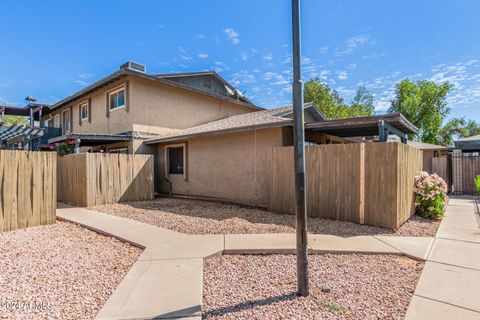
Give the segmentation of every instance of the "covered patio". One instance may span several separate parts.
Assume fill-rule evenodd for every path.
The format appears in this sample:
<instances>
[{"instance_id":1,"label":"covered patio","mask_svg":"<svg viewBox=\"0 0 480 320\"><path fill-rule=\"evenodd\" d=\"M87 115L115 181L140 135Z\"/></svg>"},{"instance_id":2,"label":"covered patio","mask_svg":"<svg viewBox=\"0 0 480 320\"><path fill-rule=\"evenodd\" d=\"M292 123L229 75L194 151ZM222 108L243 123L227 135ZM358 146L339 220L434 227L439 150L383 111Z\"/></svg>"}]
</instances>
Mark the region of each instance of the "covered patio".
<instances>
[{"instance_id":1,"label":"covered patio","mask_svg":"<svg viewBox=\"0 0 480 320\"><path fill-rule=\"evenodd\" d=\"M408 135L417 133L418 129L412 124L400 113L381 115L333 120L328 120L309 122L305 123L305 132L306 140L319 143L325 143L325 135L327 135L344 138L353 142L365 142L369 137L378 138L378 142L388 142L390 135L394 135L398 137L402 143L406 144L408 139Z\"/></svg>"}]
</instances>

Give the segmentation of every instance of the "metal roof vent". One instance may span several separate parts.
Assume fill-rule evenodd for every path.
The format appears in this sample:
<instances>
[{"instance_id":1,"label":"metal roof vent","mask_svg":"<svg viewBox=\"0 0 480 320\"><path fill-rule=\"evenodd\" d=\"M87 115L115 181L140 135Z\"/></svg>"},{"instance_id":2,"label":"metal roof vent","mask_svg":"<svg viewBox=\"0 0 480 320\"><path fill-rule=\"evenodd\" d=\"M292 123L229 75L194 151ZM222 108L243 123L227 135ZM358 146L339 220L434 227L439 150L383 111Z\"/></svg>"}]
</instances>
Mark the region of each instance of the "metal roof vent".
<instances>
[{"instance_id":1,"label":"metal roof vent","mask_svg":"<svg viewBox=\"0 0 480 320\"><path fill-rule=\"evenodd\" d=\"M120 69L129 69L137 71L144 73L146 73L146 66L130 61L127 62L120 66Z\"/></svg>"}]
</instances>

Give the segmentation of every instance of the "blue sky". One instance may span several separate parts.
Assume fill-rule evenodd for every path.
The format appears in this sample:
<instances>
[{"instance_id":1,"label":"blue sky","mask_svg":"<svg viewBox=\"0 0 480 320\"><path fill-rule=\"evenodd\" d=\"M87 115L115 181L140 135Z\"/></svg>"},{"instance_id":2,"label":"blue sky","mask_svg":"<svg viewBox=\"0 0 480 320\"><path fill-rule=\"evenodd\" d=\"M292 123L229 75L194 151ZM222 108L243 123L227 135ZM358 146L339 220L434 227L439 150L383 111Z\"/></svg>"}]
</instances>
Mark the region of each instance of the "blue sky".
<instances>
[{"instance_id":1,"label":"blue sky","mask_svg":"<svg viewBox=\"0 0 480 320\"><path fill-rule=\"evenodd\" d=\"M270 107L289 104L291 100L291 33L289 0L228 0L122 1L37 1L5 0L0 2L2 17L0 33L0 102L22 105L24 96L31 94L43 102L52 103L80 89L86 85L114 71L125 61L132 60L146 65L150 73L215 70L234 84L259 106ZM439 82L450 81L456 86L448 100L452 109L452 116L463 116L480 122L480 0L387 1L381 0L322 1L318 0L302 0L302 25L304 68L304 80L318 76L349 101L358 85L364 85L374 93L378 111L388 107L396 83L407 77L413 80L432 79Z\"/></svg>"}]
</instances>

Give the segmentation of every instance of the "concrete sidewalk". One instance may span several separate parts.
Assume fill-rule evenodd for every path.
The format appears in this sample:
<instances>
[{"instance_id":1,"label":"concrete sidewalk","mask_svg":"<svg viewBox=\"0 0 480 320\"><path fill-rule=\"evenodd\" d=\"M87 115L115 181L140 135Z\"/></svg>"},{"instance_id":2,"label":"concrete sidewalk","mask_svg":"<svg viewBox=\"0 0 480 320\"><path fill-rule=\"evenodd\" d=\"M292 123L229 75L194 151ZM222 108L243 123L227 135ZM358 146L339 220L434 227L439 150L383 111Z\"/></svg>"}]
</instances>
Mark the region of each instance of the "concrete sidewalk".
<instances>
[{"instance_id":1,"label":"concrete sidewalk","mask_svg":"<svg viewBox=\"0 0 480 320\"><path fill-rule=\"evenodd\" d=\"M213 255L225 253L240 254L267 253L295 253L295 234L243 234L221 235L186 235L128 219L60 204L57 210L57 218L79 224L95 231L115 237L131 243L144 249L143 253L97 315L96 319L175 319L188 317L193 319L201 317L203 269L203 259ZM430 251L434 238L356 236L352 237L340 237L328 235L309 235L310 253L356 253L405 255L415 259L424 260Z\"/></svg>"},{"instance_id":2,"label":"concrete sidewalk","mask_svg":"<svg viewBox=\"0 0 480 320\"><path fill-rule=\"evenodd\" d=\"M450 202L445 216L439 228L418 284L406 315L407 320L426 319L444 320L451 319L480 319L480 220L475 201L471 199L460 199L452 198Z\"/></svg>"}]
</instances>

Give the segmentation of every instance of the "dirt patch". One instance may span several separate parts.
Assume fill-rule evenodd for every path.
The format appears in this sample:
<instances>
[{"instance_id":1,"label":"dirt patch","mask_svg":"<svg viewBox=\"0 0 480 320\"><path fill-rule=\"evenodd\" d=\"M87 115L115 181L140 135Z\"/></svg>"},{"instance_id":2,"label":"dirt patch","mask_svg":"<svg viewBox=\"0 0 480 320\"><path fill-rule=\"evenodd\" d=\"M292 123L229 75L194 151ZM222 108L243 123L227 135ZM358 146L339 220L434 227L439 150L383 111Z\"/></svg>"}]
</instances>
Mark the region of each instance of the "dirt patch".
<instances>
[{"instance_id":1,"label":"dirt patch","mask_svg":"<svg viewBox=\"0 0 480 320\"><path fill-rule=\"evenodd\" d=\"M104 236L70 223L59 222L53 225L43 226L8 232L0 233L0 244L2 249L0 255L0 319L93 319L140 255L141 250L110 237Z\"/></svg>"},{"instance_id":2,"label":"dirt patch","mask_svg":"<svg viewBox=\"0 0 480 320\"><path fill-rule=\"evenodd\" d=\"M227 203L170 198L159 198L151 201L130 202L119 204L97 206L90 209L142 222L187 234L238 234L271 233L295 233L295 218L291 215L278 214L261 209L236 205ZM366 226L348 222L316 218L308 218L308 228L310 233L346 236L367 235L414 236L434 236L440 222L426 219L413 215L410 220L396 230Z\"/></svg>"},{"instance_id":3,"label":"dirt patch","mask_svg":"<svg viewBox=\"0 0 480 320\"><path fill-rule=\"evenodd\" d=\"M423 263L403 257L388 255L340 255L309 255L310 285L310 295L306 297L296 297L296 264L294 255L225 255L206 260L204 266L203 318L208 319L403 319L423 267ZM333 289L325 294L321 289L326 283Z\"/></svg>"}]
</instances>

